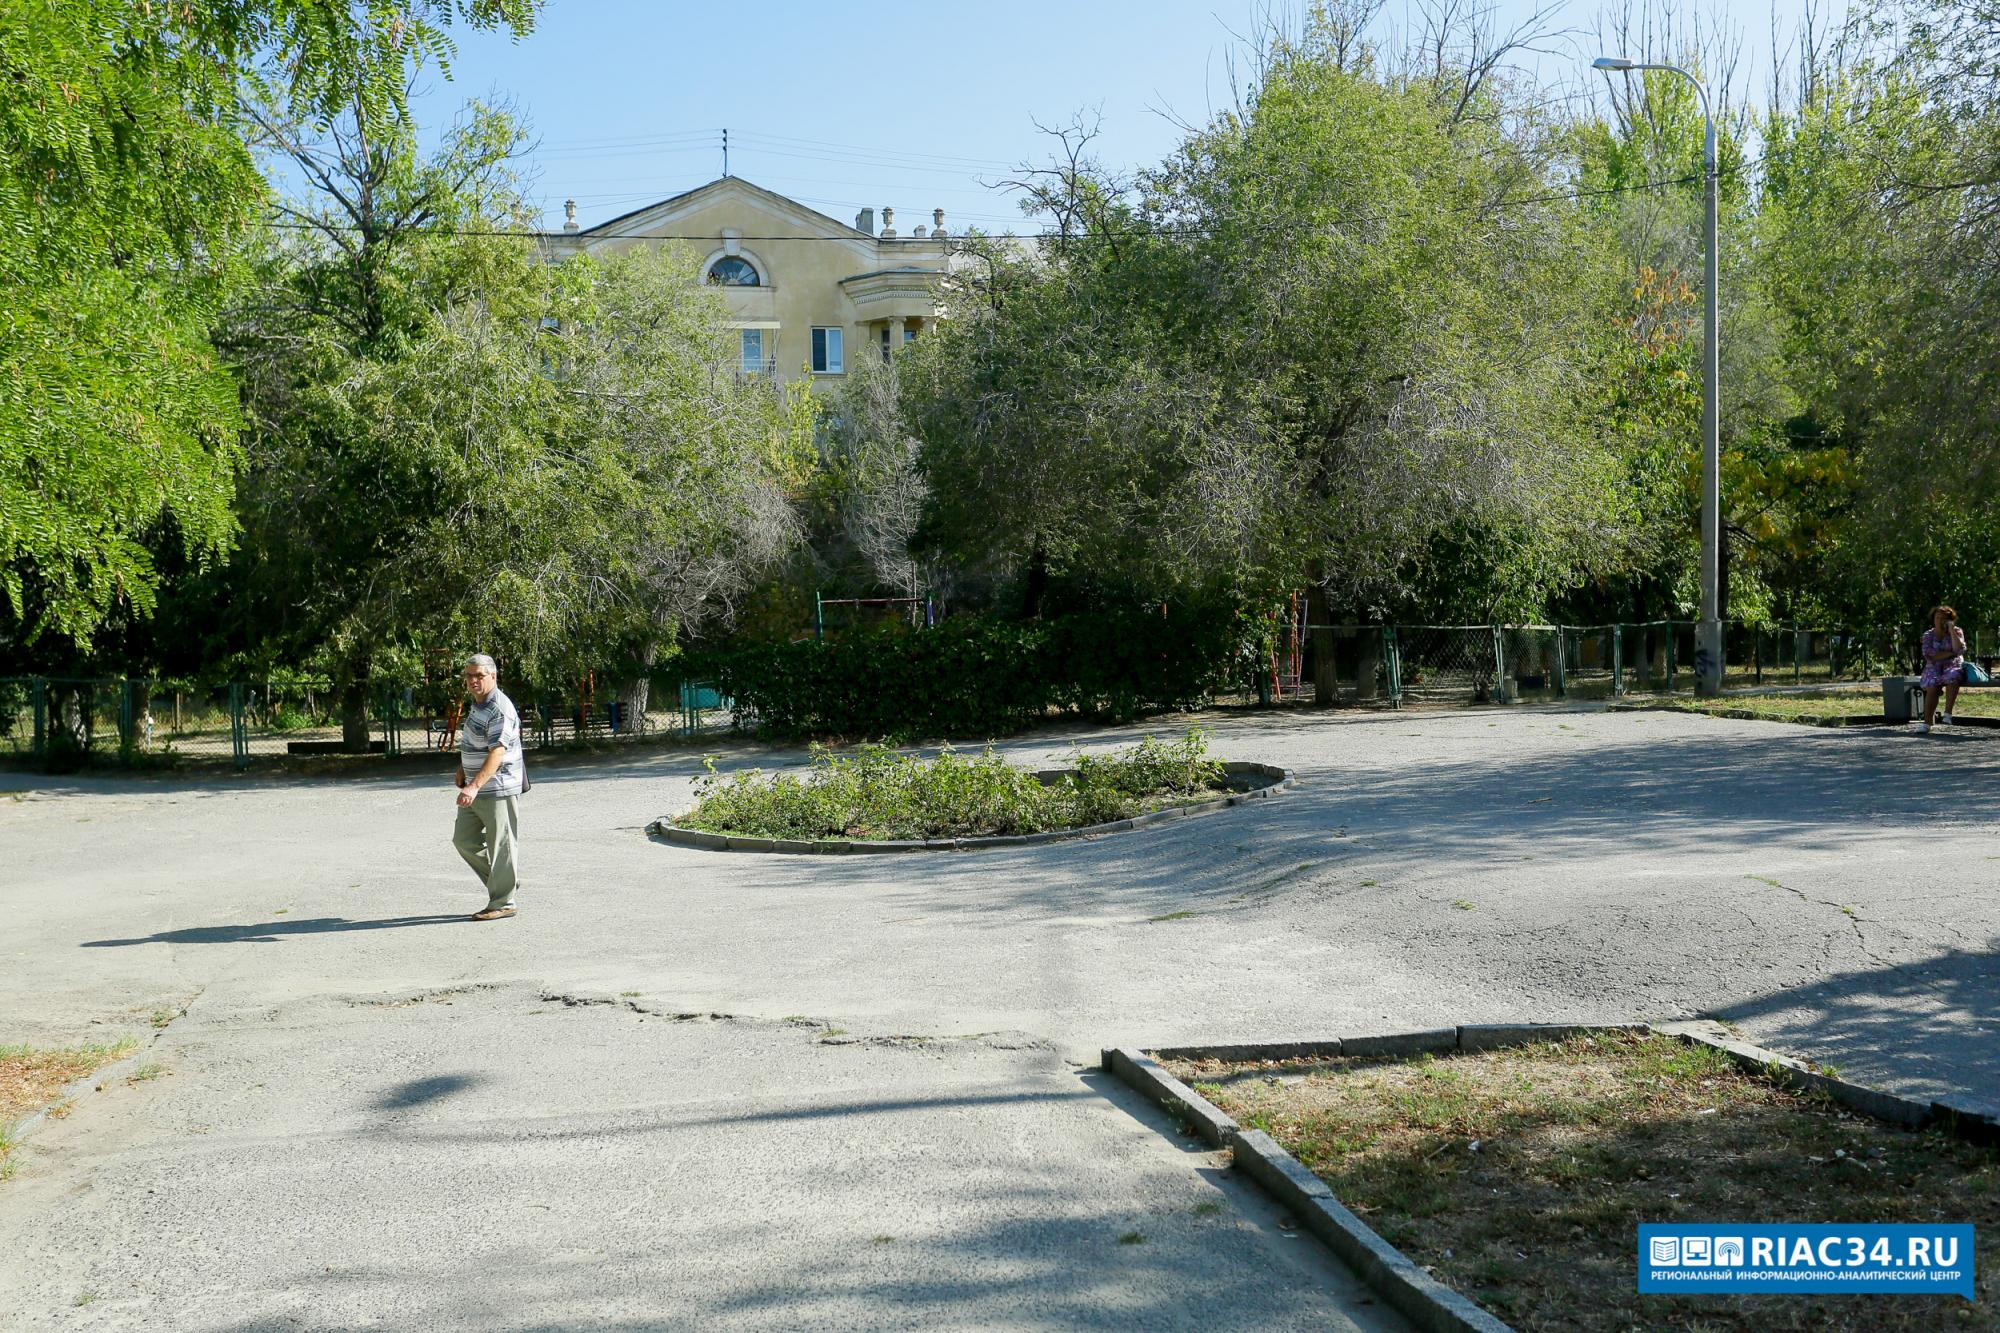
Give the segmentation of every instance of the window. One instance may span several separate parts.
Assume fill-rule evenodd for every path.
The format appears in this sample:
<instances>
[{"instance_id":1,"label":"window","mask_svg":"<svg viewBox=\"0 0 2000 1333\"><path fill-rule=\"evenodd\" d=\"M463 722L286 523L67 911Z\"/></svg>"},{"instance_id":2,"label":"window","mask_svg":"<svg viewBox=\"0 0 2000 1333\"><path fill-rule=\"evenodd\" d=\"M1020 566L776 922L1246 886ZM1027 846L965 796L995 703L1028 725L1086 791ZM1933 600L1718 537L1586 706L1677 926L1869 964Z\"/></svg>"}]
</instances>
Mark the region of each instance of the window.
<instances>
[{"instance_id":1,"label":"window","mask_svg":"<svg viewBox=\"0 0 2000 1333\"><path fill-rule=\"evenodd\" d=\"M892 350L890 332L886 325L880 330L880 350L882 361L886 364L890 362Z\"/></svg>"},{"instance_id":2,"label":"window","mask_svg":"<svg viewBox=\"0 0 2000 1333\"><path fill-rule=\"evenodd\" d=\"M816 327L812 329L811 369L814 373L831 374L844 373L844 330L838 327Z\"/></svg>"},{"instance_id":3,"label":"window","mask_svg":"<svg viewBox=\"0 0 2000 1333\"><path fill-rule=\"evenodd\" d=\"M712 284L723 285L760 286L760 278L756 268L743 258L735 256L726 256L715 261L708 269L707 280Z\"/></svg>"},{"instance_id":4,"label":"window","mask_svg":"<svg viewBox=\"0 0 2000 1333\"><path fill-rule=\"evenodd\" d=\"M916 341L918 334L918 329L911 327L906 327L903 340L906 346Z\"/></svg>"},{"instance_id":5,"label":"window","mask_svg":"<svg viewBox=\"0 0 2000 1333\"><path fill-rule=\"evenodd\" d=\"M741 369L746 373L760 373L765 367L764 330L757 328L740 329L741 344Z\"/></svg>"}]
</instances>

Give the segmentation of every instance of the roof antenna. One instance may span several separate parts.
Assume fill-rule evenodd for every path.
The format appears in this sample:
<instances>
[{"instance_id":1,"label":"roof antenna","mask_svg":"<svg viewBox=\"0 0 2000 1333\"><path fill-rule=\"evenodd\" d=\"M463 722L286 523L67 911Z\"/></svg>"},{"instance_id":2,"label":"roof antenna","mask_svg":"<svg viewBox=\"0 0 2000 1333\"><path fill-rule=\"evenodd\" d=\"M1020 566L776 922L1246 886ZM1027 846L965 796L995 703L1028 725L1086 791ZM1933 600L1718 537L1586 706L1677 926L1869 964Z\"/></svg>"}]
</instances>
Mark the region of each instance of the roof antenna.
<instances>
[{"instance_id":1,"label":"roof antenna","mask_svg":"<svg viewBox=\"0 0 2000 1333\"><path fill-rule=\"evenodd\" d=\"M730 174L729 169L729 130L725 127L722 131L722 178L728 178Z\"/></svg>"}]
</instances>

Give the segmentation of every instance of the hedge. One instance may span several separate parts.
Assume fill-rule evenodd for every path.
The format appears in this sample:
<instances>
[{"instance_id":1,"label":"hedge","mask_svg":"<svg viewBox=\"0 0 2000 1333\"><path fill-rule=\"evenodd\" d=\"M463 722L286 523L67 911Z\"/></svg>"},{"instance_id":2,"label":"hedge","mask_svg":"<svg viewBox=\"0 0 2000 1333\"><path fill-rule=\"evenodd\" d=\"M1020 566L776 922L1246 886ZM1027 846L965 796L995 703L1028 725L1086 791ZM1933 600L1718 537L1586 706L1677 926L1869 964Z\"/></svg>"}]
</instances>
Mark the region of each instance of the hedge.
<instances>
[{"instance_id":1,"label":"hedge","mask_svg":"<svg viewBox=\"0 0 2000 1333\"><path fill-rule=\"evenodd\" d=\"M926 630L888 626L816 641L693 652L687 659L688 675L714 682L743 715L754 715L761 731L778 735L911 739L989 737L1016 731L1058 712L1128 720L1141 714L1200 705L1232 678L1251 627L1236 612L1145 612L1133 610L1092 613L1039 622L1007 622L961 616Z\"/></svg>"}]
</instances>

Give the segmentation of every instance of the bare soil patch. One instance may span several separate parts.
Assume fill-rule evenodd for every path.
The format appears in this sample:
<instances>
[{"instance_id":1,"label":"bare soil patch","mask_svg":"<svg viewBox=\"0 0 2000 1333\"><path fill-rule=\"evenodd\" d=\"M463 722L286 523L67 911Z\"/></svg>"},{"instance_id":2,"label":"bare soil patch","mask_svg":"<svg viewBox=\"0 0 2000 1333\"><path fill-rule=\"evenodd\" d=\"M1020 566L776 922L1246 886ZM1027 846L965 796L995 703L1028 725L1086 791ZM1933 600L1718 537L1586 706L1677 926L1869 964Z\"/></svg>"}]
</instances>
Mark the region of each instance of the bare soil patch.
<instances>
[{"instance_id":1,"label":"bare soil patch","mask_svg":"<svg viewBox=\"0 0 2000 1333\"><path fill-rule=\"evenodd\" d=\"M1931 1130L1912 1133L1743 1072L1718 1052L1664 1037L1612 1033L1491 1052L1405 1060L1355 1059L1254 1063L1171 1061L1167 1067L1243 1124L1270 1134L1388 1240L1440 1279L1523 1330L1730 1329L1785 1330L2000 1330L2000 1155ZM1660 1296L1636 1291L1636 1226L1679 1221L1973 1223L1979 1302L1934 1295Z\"/></svg>"}]
</instances>

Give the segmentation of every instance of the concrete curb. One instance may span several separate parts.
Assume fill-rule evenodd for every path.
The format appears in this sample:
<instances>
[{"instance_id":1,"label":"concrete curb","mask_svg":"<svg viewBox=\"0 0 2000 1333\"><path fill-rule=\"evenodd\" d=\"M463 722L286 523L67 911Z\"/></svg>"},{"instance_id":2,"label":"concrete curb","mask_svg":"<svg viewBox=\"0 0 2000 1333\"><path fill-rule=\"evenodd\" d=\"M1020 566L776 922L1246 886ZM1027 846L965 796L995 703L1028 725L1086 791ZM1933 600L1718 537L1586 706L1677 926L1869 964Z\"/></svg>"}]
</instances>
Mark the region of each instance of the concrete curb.
<instances>
[{"instance_id":1,"label":"concrete curb","mask_svg":"<svg viewBox=\"0 0 2000 1333\"><path fill-rule=\"evenodd\" d=\"M1829 728L1875 726L1897 729L1907 725L1878 715L1836 715L1802 714L1791 717L1773 717L1742 708L1728 707L1683 708L1670 705L1639 703L1613 703L1606 706L1606 711L1625 712L1666 712L1709 716L1732 720L1758 721ZM1957 716L1950 724L1953 729L2000 729L2000 718L1977 716Z\"/></svg>"},{"instance_id":2,"label":"concrete curb","mask_svg":"<svg viewBox=\"0 0 2000 1333\"><path fill-rule=\"evenodd\" d=\"M1730 720L1742 720L1833 728L1863 726L1895 726L1886 717L1874 715L1826 715L1807 713L1786 717L1772 717L1749 709L1733 707L1710 707L1692 708L1661 704L1631 703L1615 703L1607 705L1606 712L1658 712L1710 716Z\"/></svg>"},{"instance_id":3,"label":"concrete curb","mask_svg":"<svg viewBox=\"0 0 2000 1333\"><path fill-rule=\"evenodd\" d=\"M0 1140L16 1148L28 1137L46 1126L61 1110L92 1090L101 1090L105 1085L130 1076L145 1064L153 1043L148 1041L134 1051L64 1085L50 1103L18 1119L11 1125L0 1127Z\"/></svg>"},{"instance_id":4,"label":"concrete curb","mask_svg":"<svg viewBox=\"0 0 2000 1333\"><path fill-rule=\"evenodd\" d=\"M1442 1051L1477 1052L1598 1033L1657 1034L1722 1051L1743 1069L1797 1088L1816 1090L1851 1110L1906 1127L1937 1127L1974 1143L2000 1144L2000 1118L1943 1102L1919 1102L1820 1073L1799 1060L1733 1038L1719 1024L1699 1020L1656 1024L1472 1024L1402 1033L1258 1043L1229 1043L1151 1048L1104 1048L1100 1065L1215 1147L1230 1148L1234 1162L1290 1210L1399 1313L1425 1333L1509 1333L1511 1327L1434 1278L1393 1247L1333 1195L1329 1187L1262 1131L1248 1130L1166 1070L1155 1059L1271 1061L1342 1057L1404 1056Z\"/></svg>"},{"instance_id":5,"label":"concrete curb","mask_svg":"<svg viewBox=\"0 0 2000 1333\"><path fill-rule=\"evenodd\" d=\"M1424 1333L1512 1333L1509 1326L1423 1271L1336 1199L1326 1185L1261 1130L1233 1132L1228 1142L1235 1162L1284 1205L1395 1309Z\"/></svg>"},{"instance_id":6,"label":"concrete curb","mask_svg":"<svg viewBox=\"0 0 2000 1333\"><path fill-rule=\"evenodd\" d=\"M1917 1101L1817 1071L1804 1062L1732 1037L1720 1025L1704 1019L1651 1025L1653 1031L1687 1042L1711 1047L1729 1056L1740 1067L1797 1089L1818 1091L1842 1106L1873 1118L1911 1128L1939 1128L1966 1141L1987 1146L2000 1146L2000 1116L1942 1101Z\"/></svg>"},{"instance_id":7,"label":"concrete curb","mask_svg":"<svg viewBox=\"0 0 2000 1333\"><path fill-rule=\"evenodd\" d=\"M1262 784L1218 798L1162 809L1126 819L1079 828L1038 833L949 839L903 840L859 839L795 840L709 832L678 826L670 815L648 824L647 833L669 843L707 850L806 855L853 854L887 854L922 851L968 851L1037 845L1122 832L1222 810L1274 795L1294 785L1295 776L1290 769L1248 761L1225 761L1225 778L1259 779ZM1047 782L1073 770L1061 769L1038 771L1037 776Z\"/></svg>"}]
</instances>

